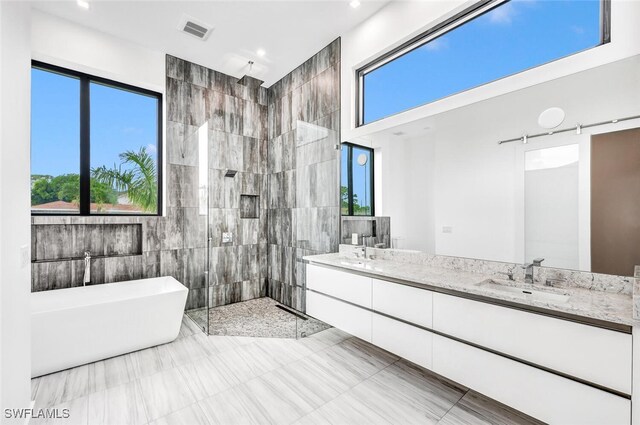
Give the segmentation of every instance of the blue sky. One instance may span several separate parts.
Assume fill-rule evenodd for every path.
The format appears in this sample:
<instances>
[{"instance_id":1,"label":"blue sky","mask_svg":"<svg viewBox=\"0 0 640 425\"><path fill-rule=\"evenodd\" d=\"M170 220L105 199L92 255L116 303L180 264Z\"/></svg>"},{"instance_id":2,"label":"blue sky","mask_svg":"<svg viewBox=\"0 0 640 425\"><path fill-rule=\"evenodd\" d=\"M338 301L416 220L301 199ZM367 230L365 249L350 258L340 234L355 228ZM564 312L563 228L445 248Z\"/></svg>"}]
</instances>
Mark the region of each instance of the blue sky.
<instances>
[{"instance_id":1,"label":"blue sky","mask_svg":"<svg viewBox=\"0 0 640 425\"><path fill-rule=\"evenodd\" d=\"M597 45L600 40L599 0L562 1L558 0L513 0L373 71L365 76L365 123L448 96Z\"/></svg>"},{"instance_id":2,"label":"blue sky","mask_svg":"<svg viewBox=\"0 0 640 425\"><path fill-rule=\"evenodd\" d=\"M48 174L53 176L70 173L79 173L79 80L37 69L32 69L32 80L31 174ZM147 151L156 155L157 129L156 99L122 90L91 83L91 167L103 165L112 166L120 163L118 154L127 150L137 150L142 146L147 146Z\"/></svg>"}]
</instances>

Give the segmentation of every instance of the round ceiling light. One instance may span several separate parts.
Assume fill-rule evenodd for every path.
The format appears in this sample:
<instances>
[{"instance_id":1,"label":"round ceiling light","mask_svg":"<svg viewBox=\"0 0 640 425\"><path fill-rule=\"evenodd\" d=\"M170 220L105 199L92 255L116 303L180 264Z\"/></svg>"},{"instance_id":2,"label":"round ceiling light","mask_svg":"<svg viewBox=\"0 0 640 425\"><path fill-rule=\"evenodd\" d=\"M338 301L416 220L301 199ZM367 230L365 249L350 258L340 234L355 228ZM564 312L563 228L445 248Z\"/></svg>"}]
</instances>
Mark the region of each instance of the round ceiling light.
<instances>
[{"instance_id":1,"label":"round ceiling light","mask_svg":"<svg viewBox=\"0 0 640 425\"><path fill-rule=\"evenodd\" d=\"M564 110L558 107L552 107L545 110L540 114L538 119L538 123L542 128L549 129L555 128L562 124L565 118L565 114Z\"/></svg>"},{"instance_id":2,"label":"round ceiling light","mask_svg":"<svg viewBox=\"0 0 640 425\"><path fill-rule=\"evenodd\" d=\"M360 154L359 154L357 158L357 162L360 166L364 166L368 161L368 157L366 154L362 153Z\"/></svg>"}]
</instances>

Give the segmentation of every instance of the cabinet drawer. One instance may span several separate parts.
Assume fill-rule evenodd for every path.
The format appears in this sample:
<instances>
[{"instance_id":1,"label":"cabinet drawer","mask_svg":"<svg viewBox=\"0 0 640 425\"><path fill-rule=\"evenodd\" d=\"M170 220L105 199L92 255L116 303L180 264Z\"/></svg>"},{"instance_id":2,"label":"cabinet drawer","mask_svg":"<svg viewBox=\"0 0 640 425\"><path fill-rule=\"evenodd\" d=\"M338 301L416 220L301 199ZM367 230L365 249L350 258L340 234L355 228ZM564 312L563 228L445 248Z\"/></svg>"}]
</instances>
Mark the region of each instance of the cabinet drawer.
<instances>
[{"instance_id":1,"label":"cabinet drawer","mask_svg":"<svg viewBox=\"0 0 640 425\"><path fill-rule=\"evenodd\" d=\"M433 371L543 421L551 424L574 425L606 425L630 424L631 404L629 400L559 376L438 335L433 335Z\"/></svg>"},{"instance_id":2,"label":"cabinet drawer","mask_svg":"<svg viewBox=\"0 0 640 425\"><path fill-rule=\"evenodd\" d=\"M317 293L306 290L306 313L337 328L371 343L371 337L372 321L371 312Z\"/></svg>"},{"instance_id":3,"label":"cabinet drawer","mask_svg":"<svg viewBox=\"0 0 640 425\"><path fill-rule=\"evenodd\" d=\"M307 288L315 290L350 302L364 307L371 308L371 278L318 266L309 263L306 268Z\"/></svg>"},{"instance_id":4,"label":"cabinet drawer","mask_svg":"<svg viewBox=\"0 0 640 425\"><path fill-rule=\"evenodd\" d=\"M384 316L373 313L372 328L372 343L399 356L428 369L432 369L432 343L433 333Z\"/></svg>"},{"instance_id":5,"label":"cabinet drawer","mask_svg":"<svg viewBox=\"0 0 640 425\"><path fill-rule=\"evenodd\" d=\"M373 310L387 314L428 328L432 328L432 292L427 290L417 288L376 279L372 279L373 289Z\"/></svg>"},{"instance_id":6,"label":"cabinet drawer","mask_svg":"<svg viewBox=\"0 0 640 425\"><path fill-rule=\"evenodd\" d=\"M437 293L433 298L433 328L438 331L524 360L628 394L631 394L631 382L632 342L631 335L518 310Z\"/></svg>"}]
</instances>

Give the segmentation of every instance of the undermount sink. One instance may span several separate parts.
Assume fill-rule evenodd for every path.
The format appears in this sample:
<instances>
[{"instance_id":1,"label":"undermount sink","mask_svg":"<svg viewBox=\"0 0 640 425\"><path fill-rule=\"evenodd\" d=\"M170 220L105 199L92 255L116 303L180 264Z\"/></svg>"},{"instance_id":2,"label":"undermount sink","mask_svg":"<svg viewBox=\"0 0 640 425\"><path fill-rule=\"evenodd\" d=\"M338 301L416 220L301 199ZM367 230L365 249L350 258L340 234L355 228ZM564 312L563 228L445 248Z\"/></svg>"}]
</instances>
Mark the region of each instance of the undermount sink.
<instances>
[{"instance_id":1,"label":"undermount sink","mask_svg":"<svg viewBox=\"0 0 640 425\"><path fill-rule=\"evenodd\" d=\"M570 295L562 293L549 291L545 290L535 289L531 287L515 286L507 282L502 282L495 279L488 279L476 284L477 285L495 292L508 294L515 297L528 300L534 300L546 302L550 302L558 304L565 303L569 300Z\"/></svg>"}]
</instances>

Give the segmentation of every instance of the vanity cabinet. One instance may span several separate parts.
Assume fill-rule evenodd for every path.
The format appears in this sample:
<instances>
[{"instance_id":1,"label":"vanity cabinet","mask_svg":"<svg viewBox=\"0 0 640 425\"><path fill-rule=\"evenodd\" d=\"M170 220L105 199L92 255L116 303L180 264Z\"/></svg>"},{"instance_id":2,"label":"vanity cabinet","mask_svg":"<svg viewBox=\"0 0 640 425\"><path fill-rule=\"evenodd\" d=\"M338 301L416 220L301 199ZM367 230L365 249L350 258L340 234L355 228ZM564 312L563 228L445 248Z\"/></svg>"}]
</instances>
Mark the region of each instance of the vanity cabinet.
<instances>
[{"instance_id":1,"label":"vanity cabinet","mask_svg":"<svg viewBox=\"0 0 640 425\"><path fill-rule=\"evenodd\" d=\"M534 417L551 424L614 425L631 423L631 403L632 365L632 340L629 334L479 300L439 292L344 271L308 264L307 269L307 313L336 327Z\"/></svg>"},{"instance_id":2,"label":"vanity cabinet","mask_svg":"<svg viewBox=\"0 0 640 425\"><path fill-rule=\"evenodd\" d=\"M372 279L367 277L350 273L312 265L306 267L307 288L348 302L368 308L371 308L372 286Z\"/></svg>"},{"instance_id":3,"label":"vanity cabinet","mask_svg":"<svg viewBox=\"0 0 640 425\"><path fill-rule=\"evenodd\" d=\"M433 292L423 289L399 284L377 279L372 279L373 310L385 314L428 328L432 328L432 300Z\"/></svg>"},{"instance_id":4,"label":"vanity cabinet","mask_svg":"<svg viewBox=\"0 0 640 425\"><path fill-rule=\"evenodd\" d=\"M536 418L551 424L600 425L615 425L630 424L631 417L631 404L629 400L524 364L439 335L434 335L433 354L433 371Z\"/></svg>"},{"instance_id":5,"label":"vanity cabinet","mask_svg":"<svg viewBox=\"0 0 640 425\"><path fill-rule=\"evenodd\" d=\"M306 304L307 314L359 338L372 343L372 314L369 310L363 309L358 307L312 291L306 291Z\"/></svg>"},{"instance_id":6,"label":"vanity cabinet","mask_svg":"<svg viewBox=\"0 0 640 425\"><path fill-rule=\"evenodd\" d=\"M444 294L436 293L433 300L433 329L437 331L525 361L627 394L631 394L632 374L632 335L542 315Z\"/></svg>"},{"instance_id":7,"label":"vanity cabinet","mask_svg":"<svg viewBox=\"0 0 640 425\"><path fill-rule=\"evenodd\" d=\"M432 355L433 333L409 324L373 312L372 315L372 343L390 352L428 369L432 369Z\"/></svg>"}]
</instances>

